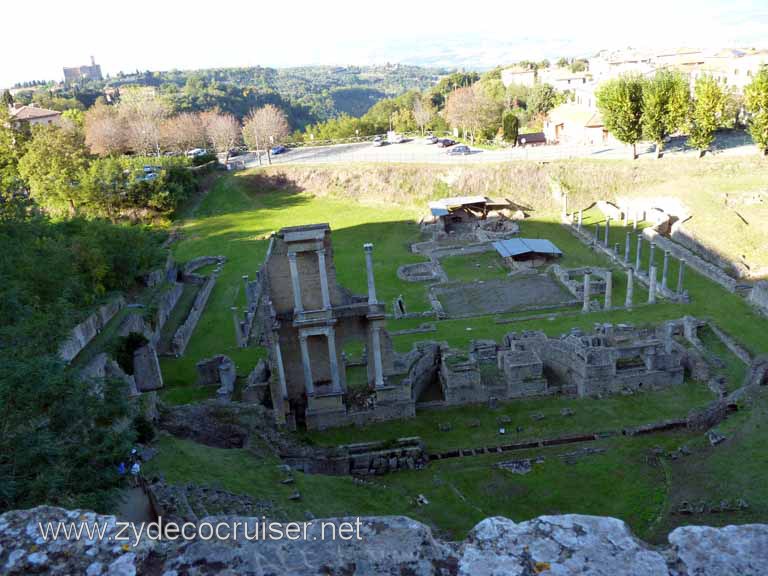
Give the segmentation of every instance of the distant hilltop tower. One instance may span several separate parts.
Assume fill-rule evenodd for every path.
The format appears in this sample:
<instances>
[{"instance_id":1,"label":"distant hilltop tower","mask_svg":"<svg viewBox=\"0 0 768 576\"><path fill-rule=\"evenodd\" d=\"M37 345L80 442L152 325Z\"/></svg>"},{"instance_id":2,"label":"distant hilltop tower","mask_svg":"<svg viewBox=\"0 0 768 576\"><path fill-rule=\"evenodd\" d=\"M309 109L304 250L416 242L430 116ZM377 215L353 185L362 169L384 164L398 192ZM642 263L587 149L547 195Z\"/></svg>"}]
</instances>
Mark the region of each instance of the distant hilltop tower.
<instances>
[{"instance_id":1,"label":"distant hilltop tower","mask_svg":"<svg viewBox=\"0 0 768 576\"><path fill-rule=\"evenodd\" d=\"M91 81L98 81L102 80L102 74L100 65L96 64L94 56L90 57L91 64L77 67L63 67L65 85L69 85Z\"/></svg>"}]
</instances>

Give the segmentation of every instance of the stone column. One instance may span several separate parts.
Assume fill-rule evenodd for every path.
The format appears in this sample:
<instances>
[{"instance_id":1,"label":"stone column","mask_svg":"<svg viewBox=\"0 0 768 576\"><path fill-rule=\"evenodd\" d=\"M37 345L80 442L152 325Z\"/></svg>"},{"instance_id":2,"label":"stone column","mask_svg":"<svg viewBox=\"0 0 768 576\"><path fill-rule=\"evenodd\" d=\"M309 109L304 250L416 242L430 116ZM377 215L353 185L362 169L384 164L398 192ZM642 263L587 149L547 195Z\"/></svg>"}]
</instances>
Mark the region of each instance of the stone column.
<instances>
[{"instance_id":1,"label":"stone column","mask_svg":"<svg viewBox=\"0 0 768 576\"><path fill-rule=\"evenodd\" d=\"M611 221L610 217L607 217L606 219L604 237L604 246L606 249L609 247L609 243L610 221Z\"/></svg>"},{"instance_id":2,"label":"stone column","mask_svg":"<svg viewBox=\"0 0 768 576\"><path fill-rule=\"evenodd\" d=\"M329 327L327 334L330 370L332 383L332 389L337 392L341 392L341 384L339 372L338 358L336 353L335 334L333 327Z\"/></svg>"},{"instance_id":3,"label":"stone column","mask_svg":"<svg viewBox=\"0 0 768 576\"><path fill-rule=\"evenodd\" d=\"M368 305L377 304L377 301L375 285L372 257L373 243L365 243L364 247L366 262L368 290Z\"/></svg>"},{"instance_id":4,"label":"stone column","mask_svg":"<svg viewBox=\"0 0 768 576\"><path fill-rule=\"evenodd\" d=\"M638 226L638 221L637 210L635 210L633 214L633 231L636 231Z\"/></svg>"},{"instance_id":5,"label":"stone column","mask_svg":"<svg viewBox=\"0 0 768 576\"><path fill-rule=\"evenodd\" d=\"M620 253L620 244L615 242L613 250L614 254L614 255L618 256Z\"/></svg>"},{"instance_id":6,"label":"stone column","mask_svg":"<svg viewBox=\"0 0 768 576\"><path fill-rule=\"evenodd\" d=\"M583 220L583 209L580 209L578 213L577 230L581 231Z\"/></svg>"},{"instance_id":7,"label":"stone column","mask_svg":"<svg viewBox=\"0 0 768 576\"><path fill-rule=\"evenodd\" d=\"M649 269L648 275L649 277L649 289L648 304L656 304L656 279L657 273L656 268L653 264Z\"/></svg>"},{"instance_id":8,"label":"stone column","mask_svg":"<svg viewBox=\"0 0 768 576\"><path fill-rule=\"evenodd\" d=\"M292 285L294 300L294 313L299 313L303 311L303 306L302 301L300 279L296 261L296 253L290 252L289 251L288 256Z\"/></svg>"},{"instance_id":9,"label":"stone column","mask_svg":"<svg viewBox=\"0 0 768 576\"><path fill-rule=\"evenodd\" d=\"M380 328L377 324L371 327L371 345L373 349L372 352L374 365L375 387L378 388L384 386L383 367L381 348Z\"/></svg>"},{"instance_id":10,"label":"stone column","mask_svg":"<svg viewBox=\"0 0 768 576\"><path fill-rule=\"evenodd\" d=\"M612 307L612 271L608 270L605 275L605 280L606 284L605 293L604 309L609 311Z\"/></svg>"},{"instance_id":11,"label":"stone column","mask_svg":"<svg viewBox=\"0 0 768 576\"><path fill-rule=\"evenodd\" d=\"M323 309L327 310L331 308L328 280L325 257L325 248L321 248L316 251L320 273L321 295L322 295Z\"/></svg>"},{"instance_id":12,"label":"stone column","mask_svg":"<svg viewBox=\"0 0 768 576\"><path fill-rule=\"evenodd\" d=\"M279 333L275 331L273 335L275 362L277 366L278 376L282 398L287 401L288 399L288 394L284 367L279 340Z\"/></svg>"},{"instance_id":13,"label":"stone column","mask_svg":"<svg viewBox=\"0 0 768 576\"><path fill-rule=\"evenodd\" d=\"M250 307L251 303L250 293L248 283L249 276L246 274L241 276L244 283L244 286L247 306Z\"/></svg>"},{"instance_id":14,"label":"stone column","mask_svg":"<svg viewBox=\"0 0 768 576\"><path fill-rule=\"evenodd\" d=\"M242 348L245 347L243 342L244 338L243 337L241 324L238 315L238 307L232 306L231 308L236 335L236 340L238 347Z\"/></svg>"},{"instance_id":15,"label":"stone column","mask_svg":"<svg viewBox=\"0 0 768 576\"><path fill-rule=\"evenodd\" d=\"M673 349L673 336L674 326L671 322L667 322L664 327L665 345L665 352L668 354L672 353Z\"/></svg>"},{"instance_id":16,"label":"stone column","mask_svg":"<svg viewBox=\"0 0 768 576\"><path fill-rule=\"evenodd\" d=\"M677 288L677 294L682 296L683 292L683 286L684 272L686 261L680 258L679 263L679 268Z\"/></svg>"},{"instance_id":17,"label":"stone column","mask_svg":"<svg viewBox=\"0 0 768 576\"><path fill-rule=\"evenodd\" d=\"M600 225L601 224L597 223L595 225L595 236L594 238L596 243L599 243L600 241Z\"/></svg>"},{"instance_id":18,"label":"stone column","mask_svg":"<svg viewBox=\"0 0 768 576\"><path fill-rule=\"evenodd\" d=\"M583 303L582 312L586 313L590 311L591 287L591 270L586 270L584 274L583 293Z\"/></svg>"},{"instance_id":19,"label":"stone column","mask_svg":"<svg viewBox=\"0 0 768 576\"><path fill-rule=\"evenodd\" d=\"M650 245L649 262L648 267L649 271L652 266L654 267L656 266L655 261L655 242L651 240Z\"/></svg>"},{"instance_id":20,"label":"stone column","mask_svg":"<svg viewBox=\"0 0 768 576\"><path fill-rule=\"evenodd\" d=\"M631 233L627 230L625 242L624 263L626 264L630 263L629 262L631 247Z\"/></svg>"},{"instance_id":21,"label":"stone column","mask_svg":"<svg viewBox=\"0 0 768 576\"><path fill-rule=\"evenodd\" d=\"M634 272L632 267L627 268L627 287L625 301L625 305L627 308L631 308L633 304L634 276Z\"/></svg>"},{"instance_id":22,"label":"stone column","mask_svg":"<svg viewBox=\"0 0 768 576\"><path fill-rule=\"evenodd\" d=\"M307 395L314 395L314 386L311 365L311 363L306 335L300 334L299 337L305 383L305 387Z\"/></svg>"},{"instance_id":23,"label":"stone column","mask_svg":"<svg viewBox=\"0 0 768 576\"><path fill-rule=\"evenodd\" d=\"M636 254L635 269L638 274L641 272L641 258L643 238L642 234L637 234L637 249Z\"/></svg>"},{"instance_id":24,"label":"stone column","mask_svg":"<svg viewBox=\"0 0 768 576\"><path fill-rule=\"evenodd\" d=\"M670 253L669 249L664 251L664 256L662 274L662 279L661 283L662 293L668 289L668 281L669 259Z\"/></svg>"}]
</instances>

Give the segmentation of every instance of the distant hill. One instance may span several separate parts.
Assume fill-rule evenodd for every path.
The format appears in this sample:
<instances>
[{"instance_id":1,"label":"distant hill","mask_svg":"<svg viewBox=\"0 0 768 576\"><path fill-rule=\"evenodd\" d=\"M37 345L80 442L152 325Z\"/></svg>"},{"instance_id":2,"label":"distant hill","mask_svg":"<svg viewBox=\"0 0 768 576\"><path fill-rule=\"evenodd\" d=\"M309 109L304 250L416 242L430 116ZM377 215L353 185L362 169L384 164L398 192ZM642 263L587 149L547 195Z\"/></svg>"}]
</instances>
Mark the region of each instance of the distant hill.
<instances>
[{"instance_id":1,"label":"distant hill","mask_svg":"<svg viewBox=\"0 0 768 576\"><path fill-rule=\"evenodd\" d=\"M216 106L239 117L245 116L251 108L271 103L286 109L292 129L303 129L306 125L323 121L344 113L354 116L362 116L370 107L381 99L397 96L413 89L422 90L427 89L453 70L445 68L424 67L394 64L379 66L312 66L278 69L261 67L208 69L204 70L122 73L104 82L105 86L116 88L134 85L155 86L173 105L179 111L196 111Z\"/></svg>"}]
</instances>

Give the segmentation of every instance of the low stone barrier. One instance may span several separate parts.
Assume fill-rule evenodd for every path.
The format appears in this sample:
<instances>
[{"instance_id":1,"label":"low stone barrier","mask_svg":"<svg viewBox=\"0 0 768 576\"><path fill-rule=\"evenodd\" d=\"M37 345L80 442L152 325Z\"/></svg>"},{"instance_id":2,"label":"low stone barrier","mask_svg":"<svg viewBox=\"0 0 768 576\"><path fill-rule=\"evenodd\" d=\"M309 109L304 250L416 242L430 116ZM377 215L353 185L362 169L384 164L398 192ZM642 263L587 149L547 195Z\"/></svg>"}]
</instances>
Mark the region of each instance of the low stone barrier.
<instances>
[{"instance_id":1,"label":"low stone barrier","mask_svg":"<svg viewBox=\"0 0 768 576\"><path fill-rule=\"evenodd\" d=\"M399 438L392 442L372 442L343 445L333 448L317 449L310 452L289 450L280 454L282 461L292 468L310 474L367 476L384 474L402 470L422 468L426 463L427 459L423 443L419 437Z\"/></svg>"},{"instance_id":2,"label":"low stone barrier","mask_svg":"<svg viewBox=\"0 0 768 576\"><path fill-rule=\"evenodd\" d=\"M68 338L63 342L59 348L59 355L64 361L68 363L74 359L106 325L125 305L125 299L121 296L101 306L93 313L82 322L73 328Z\"/></svg>"},{"instance_id":3,"label":"low stone barrier","mask_svg":"<svg viewBox=\"0 0 768 576\"><path fill-rule=\"evenodd\" d=\"M176 331L172 339L171 346L171 352L177 356L183 355L196 326L204 310L210 295L216 282L216 275L210 275L204 282L195 298L192 308L184 322Z\"/></svg>"}]
</instances>

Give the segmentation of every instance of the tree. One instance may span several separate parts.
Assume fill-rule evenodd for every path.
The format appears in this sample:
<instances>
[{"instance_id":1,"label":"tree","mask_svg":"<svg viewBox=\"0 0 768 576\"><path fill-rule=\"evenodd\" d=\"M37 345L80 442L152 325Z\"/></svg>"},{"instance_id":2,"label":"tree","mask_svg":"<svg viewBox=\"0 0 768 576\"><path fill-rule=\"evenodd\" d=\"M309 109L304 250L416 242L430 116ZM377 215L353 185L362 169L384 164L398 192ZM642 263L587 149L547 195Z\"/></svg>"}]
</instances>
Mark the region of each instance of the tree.
<instances>
[{"instance_id":1,"label":"tree","mask_svg":"<svg viewBox=\"0 0 768 576\"><path fill-rule=\"evenodd\" d=\"M661 158L664 139L671 134L685 127L690 107L690 92L688 83L682 74L666 70L659 70L653 78L643 83L643 114L642 118L643 134L647 139L655 142L657 158Z\"/></svg>"},{"instance_id":2,"label":"tree","mask_svg":"<svg viewBox=\"0 0 768 576\"><path fill-rule=\"evenodd\" d=\"M87 166L88 160L83 131L70 122L65 122L61 127L53 125L37 126L33 127L33 136L25 154L19 162L19 173L27 183L31 197L49 212L56 214L76 214L80 205L88 201L86 192L79 184L82 172Z\"/></svg>"},{"instance_id":3,"label":"tree","mask_svg":"<svg viewBox=\"0 0 768 576\"><path fill-rule=\"evenodd\" d=\"M206 140L206 133L204 124L199 114L186 112L166 119L161 126L161 136L164 147L169 150L182 153L195 148L204 147Z\"/></svg>"},{"instance_id":4,"label":"tree","mask_svg":"<svg viewBox=\"0 0 768 576\"><path fill-rule=\"evenodd\" d=\"M696 80L694 91L694 98L691 122L691 129L689 139L690 144L699 150L702 157L713 141L715 132L725 121L726 109L728 96L718 82L710 76L703 76Z\"/></svg>"},{"instance_id":5,"label":"tree","mask_svg":"<svg viewBox=\"0 0 768 576\"><path fill-rule=\"evenodd\" d=\"M18 170L19 159L23 156L28 140L28 133L23 127L11 121L9 112L7 108L0 106L0 201L4 200L6 194L10 196L22 190L22 182Z\"/></svg>"},{"instance_id":6,"label":"tree","mask_svg":"<svg viewBox=\"0 0 768 576\"><path fill-rule=\"evenodd\" d=\"M238 122L232 114L224 114L217 111L209 111L201 114L202 121L205 128L206 138L217 153L225 154L225 164L229 158L230 150L239 143L241 135L241 129Z\"/></svg>"},{"instance_id":7,"label":"tree","mask_svg":"<svg viewBox=\"0 0 768 576\"><path fill-rule=\"evenodd\" d=\"M545 83L543 84L536 84L531 91L527 105L527 109L534 115L544 116L556 105L557 92L554 87Z\"/></svg>"},{"instance_id":8,"label":"tree","mask_svg":"<svg viewBox=\"0 0 768 576\"><path fill-rule=\"evenodd\" d=\"M126 127L116 108L102 103L97 103L85 113L85 141L92 153L101 156L110 156L122 153L127 150L127 140Z\"/></svg>"},{"instance_id":9,"label":"tree","mask_svg":"<svg viewBox=\"0 0 768 576\"><path fill-rule=\"evenodd\" d=\"M13 106L14 102L13 96L7 88L2 94L0 98L0 103L3 107L7 109Z\"/></svg>"},{"instance_id":10,"label":"tree","mask_svg":"<svg viewBox=\"0 0 768 576\"><path fill-rule=\"evenodd\" d=\"M267 152L268 163L271 164L270 147L276 145L289 134L289 127L285 113L275 106L269 104L261 108L252 110L246 118L242 131L244 140L249 147L258 151L263 146Z\"/></svg>"},{"instance_id":11,"label":"tree","mask_svg":"<svg viewBox=\"0 0 768 576\"><path fill-rule=\"evenodd\" d=\"M621 142L632 145L634 159L637 159L636 144L642 138L643 128L642 122L643 114L643 78L638 75L628 75L609 80L600 86L596 92L597 104L607 129Z\"/></svg>"},{"instance_id":12,"label":"tree","mask_svg":"<svg viewBox=\"0 0 768 576\"><path fill-rule=\"evenodd\" d=\"M748 126L749 132L758 148L764 155L768 155L768 67L762 66L750 84L745 87L745 101L746 107L749 113Z\"/></svg>"},{"instance_id":13,"label":"tree","mask_svg":"<svg viewBox=\"0 0 768 576\"><path fill-rule=\"evenodd\" d=\"M503 137L505 141L516 146L519 128L519 120L515 113L511 111L506 111L503 115L502 119Z\"/></svg>"},{"instance_id":14,"label":"tree","mask_svg":"<svg viewBox=\"0 0 768 576\"><path fill-rule=\"evenodd\" d=\"M445 118L451 126L462 131L465 138L468 136L473 144L480 130L490 130L495 132L500 123L501 115L501 106L486 96L480 87L475 86L457 89L449 96L444 110Z\"/></svg>"},{"instance_id":15,"label":"tree","mask_svg":"<svg viewBox=\"0 0 768 576\"><path fill-rule=\"evenodd\" d=\"M168 105L157 96L153 88L138 88L124 89L121 93L121 98L118 107L121 120L125 125L128 145L131 150L137 153L149 155L160 155L162 151L161 144L161 123L168 116L170 109Z\"/></svg>"},{"instance_id":16,"label":"tree","mask_svg":"<svg viewBox=\"0 0 768 576\"><path fill-rule=\"evenodd\" d=\"M427 127L430 123L434 115L434 108L430 102L426 102L421 98L416 98L414 101L412 113L413 113L413 117L423 136Z\"/></svg>"}]
</instances>

